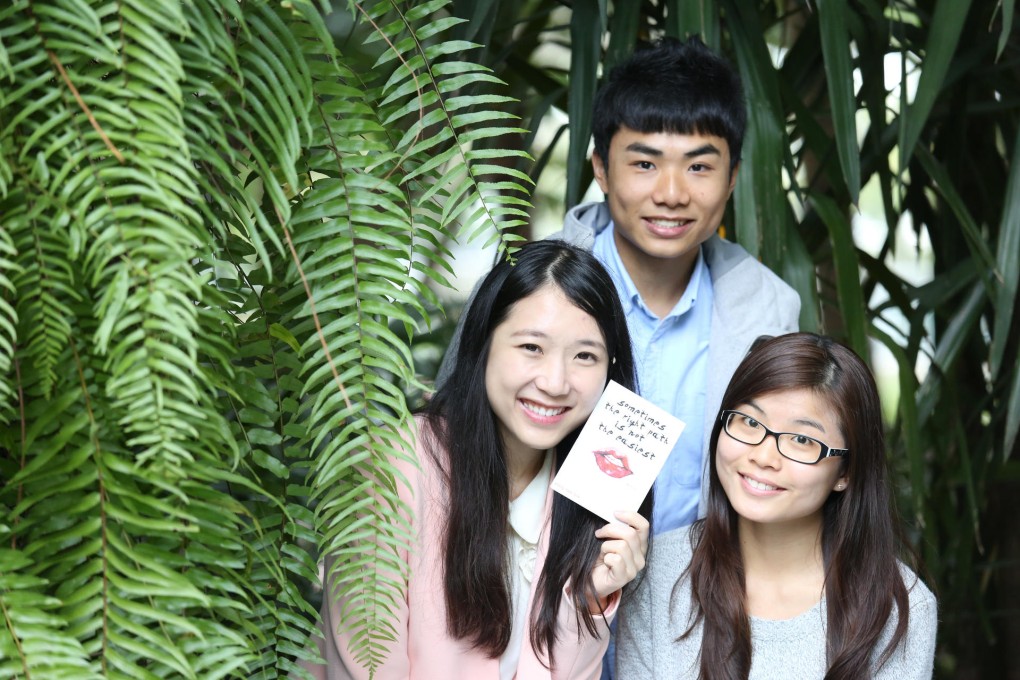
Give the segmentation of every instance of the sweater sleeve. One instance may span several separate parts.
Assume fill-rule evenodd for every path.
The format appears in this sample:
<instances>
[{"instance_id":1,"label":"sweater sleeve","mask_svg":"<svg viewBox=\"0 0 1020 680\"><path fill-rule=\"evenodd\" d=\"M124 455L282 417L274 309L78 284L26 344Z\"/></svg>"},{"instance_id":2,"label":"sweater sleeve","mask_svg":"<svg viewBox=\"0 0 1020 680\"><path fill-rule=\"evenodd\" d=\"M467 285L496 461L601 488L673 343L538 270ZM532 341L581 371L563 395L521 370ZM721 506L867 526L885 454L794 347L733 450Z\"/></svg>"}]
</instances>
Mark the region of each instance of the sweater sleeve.
<instances>
[{"instance_id":1,"label":"sweater sleeve","mask_svg":"<svg viewBox=\"0 0 1020 680\"><path fill-rule=\"evenodd\" d=\"M698 676L701 643L700 628L694 628L689 635L680 639L690 624L691 604L689 584L682 580L691 558L691 525L656 535L650 540L646 568L624 591L617 625L616 676L621 679L670 677L691 678Z\"/></svg>"},{"instance_id":2,"label":"sweater sleeve","mask_svg":"<svg viewBox=\"0 0 1020 680\"><path fill-rule=\"evenodd\" d=\"M564 586L561 602L557 615L557 645L552 680L596 680L601 676L602 660L608 648L610 636L609 626L616 615L620 598L619 593L612 596L604 615L593 616L598 635L593 637L578 619L578 613L568 586Z\"/></svg>"},{"instance_id":3,"label":"sweater sleeve","mask_svg":"<svg viewBox=\"0 0 1020 680\"><path fill-rule=\"evenodd\" d=\"M655 678L653 670L653 655L651 647L653 638L652 605L651 598L652 580L656 577L652 570L656 565L649 561L646 571L625 588L620 608L616 646L616 678Z\"/></svg>"}]
</instances>

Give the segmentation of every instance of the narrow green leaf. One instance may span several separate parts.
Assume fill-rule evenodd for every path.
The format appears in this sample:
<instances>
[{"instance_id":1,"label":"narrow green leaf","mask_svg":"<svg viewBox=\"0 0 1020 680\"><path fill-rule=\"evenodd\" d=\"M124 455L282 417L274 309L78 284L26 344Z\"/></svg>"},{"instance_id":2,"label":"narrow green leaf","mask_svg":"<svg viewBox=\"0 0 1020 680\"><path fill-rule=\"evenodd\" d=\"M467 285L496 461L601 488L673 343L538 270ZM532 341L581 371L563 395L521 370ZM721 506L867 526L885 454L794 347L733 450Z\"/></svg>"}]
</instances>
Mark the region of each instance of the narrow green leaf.
<instances>
[{"instance_id":1,"label":"narrow green leaf","mask_svg":"<svg viewBox=\"0 0 1020 680\"><path fill-rule=\"evenodd\" d=\"M811 202L828 229L832 248L832 255L837 279L836 284L840 310L844 319L849 345L862 357L868 356L866 306L860 282L859 262L849 219L829 197L821 195L812 195Z\"/></svg>"},{"instance_id":2,"label":"narrow green leaf","mask_svg":"<svg viewBox=\"0 0 1020 680\"><path fill-rule=\"evenodd\" d=\"M1015 6L1015 0L999 0L999 5L1002 10L1002 26L998 43L996 57L997 61L1001 57L1007 43L1012 30Z\"/></svg>"},{"instance_id":3,"label":"narrow green leaf","mask_svg":"<svg viewBox=\"0 0 1020 680\"><path fill-rule=\"evenodd\" d=\"M253 449L252 454L253 460L262 467L270 472L278 478L286 480L290 475L289 469L273 456L264 452L259 449Z\"/></svg>"},{"instance_id":4,"label":"narrow green leaf","mask_svg":"<svg viewBox=\"0 0 1020 680\"><path fill-rule=\"evenodd\" d=\"M618 63L632 53L637 39L641 15L641 4L637 2L614 2L613 11L607 21L607 29L609 36L609 44L607 49L603 66L605 72L607 73ZM558 94L555 90L550 96Z\"/></svg>"},{"instance_id":5,"label":"narrow green leaf","mask_svg":"<svg viewBox=\"0 0 1020 680\"><path fill-rule=\"evenodd\" d=\"M938 0L935 7L923 58L923 66L914 99L899 117L901 127L899 143L900 153L899 168L907 168L918 140L938 97L960 38L972 0Z\"/></svg>"},{"instance_id":6,"label":"narrow green leaf","mask_svg":"<svg viewBox=\"0 0 1020 680\"><path fill-rule=\"evenodd\" d=\"M749 111L747 132L744 143L744 152L734 196L737 239L751 254L758 257L773 270L782 272L783 250L789 228L782 172L786 137L776 73L756 14L745 3L734 0L722 0L727 16L735 19L730 25L735 34L734 42L738 66L744 83Z\"/></svg>"},{"instance_id":7,"label":"narrow green leaf","mask_svg":"<svg viewBox=\"0 0 1020 680\"><path fill-rule=\"evenodd\" d=\"M817 281L817 273L815 264L800 234L793 230L788 239L786 252L780 273L782 279L796 291L801 301L799 324L801 330L821 332L822 326Z\"/></svg>"},{"instance_id":8,"label":"narrow green leaf","mask_svg":"<svg viewBox=\"0 0 1020 680\"><path fill-rule=\"evenodd\" d=\"M667 0L666 5L667 11L666 34L683 40L692 35L699 35L705 44L717 50L720 46L720 38L719 11L716 0L699 0L695 2L688 0Z\"/></svg>"},{"instance_id":9,"label":"narrow green leaf","mask_svg":"<svg viewBox=\"0 0 1020 680\"><path fill-rule=\"evenodd\" d=\"M963 303L952 316L949 324L943 333L932 357L932 367L917 393L919 427L924 427L934 411L942 386L943 376L956 362L967 343L974 326L978 323L985 299L986 292L983 284L979 283L972 286Z\"/></svg>"},{"instance_id":10,"label":"narrow green leaf","mask_svg":"<svg viewBox=\"0 0 1020 680\"><path fill-rule=\"evenodd\" d=\"M271 336L284 342L289 346L300 356L301 354L301 349L295 337L282 325L278 323L272 323L269 328L269 332Z\"/></svg>"},{"instance_id":11,"label":"narrow green leaf","mask_svg":"<svg viewBox=\"0 0 1020 680\"><path fill-rule=\"evenodd\" d=\"M861 178L855 114L856 106L853 89L853 74L851 66L850 41L846 14L848 10L843 0L819 0L818 7L822 49L837 150L851 202L856 205L859 199Z\"/></svg>"},{"instance_id":12,"label":"narrow green leaf","mask_svg":"<svg viewBox=\"0 0 1020 680\"><path fill-rule=\"evenodd\" d=\"M597 74L601 53L602 24L598 0L577 0L573 5L570 27L571 45L570 73L568 84L569 147L567 163L567 180L565 192L565 204L568 208L578 203L585 188L580 185L589 162L587 153L592 131L592 105L597 83Z\"/></svg>"},{"instance_id":13,"label":"narrow green leaf","mask_svg":"<svg viewBox=\"0 0 1020 680\"><path fill-rule=\"evenodd\" d=\"M996 261L981 231L952 182L943 164L936 160L928 149L919 148L916 155L919 162L933 180L937 189L960 222L969 249L980 266L986 273L989 299L993 299L998 286L996 271Z\"/></svg>"},{"instance_id":14,"label":"narrow green leaf","mask_svg":"<svg viewBox=\"0 0 1020 680\"><path fill-rule=\"evenodd\" d=\"M903 439L910 472L911 497L915 519L923 525L923 510L924 500L928 495L929 491L924 478L925 462L924 458L925 450L918 422L915 398L917 391L917 380L915 375L913 362L908 358L904 350L888 335L875 326L870 325L870 334L884 344L896 360L899 389L898 407L899 413L899 421L903 428Z\"/></svg>"},{"instance_id":15,"label":"narrow green leaf","mask_svg":"<svg viewBox=\"0 0 1020 680\"><path fill-rule=\"evenodd\" d=\"M427 2L419 3L415 6L407 11L405 18L406 22L413 23L425 19L442 8L450 4L450 0L430 0Z\"/></svg>"},{"instance_id":16,"label":"narrow green leaf","mask_svg":"<svg viewBox=\"0 0 1020 680\"><path fill-rule=\"evenodd\" d=\"M1020 133L1019 131L1013 146L1012 161L999 229L999 237L996 260L996 274L1000 278L995 301L995 320L990 351L990 369L993 380L998 377L1004 362L1004 356L1017 306L1018 281L1020 280L1020 218L1020 154Z\"/></svg>"},{"instance_id":17,"label":"narrow green leaf","mask_svg":"<svg viewBox=\"0 0 1020 680\"><path fill-rule=\"evenodd\" d=\"M500 0L455 0L452 11L455 16L465 17L467 23L461 26L459 37L467 40L488 43L490 35L483 35L483 27L491 24L493 16L498 10Z\"/></svg>"}]
</instances>

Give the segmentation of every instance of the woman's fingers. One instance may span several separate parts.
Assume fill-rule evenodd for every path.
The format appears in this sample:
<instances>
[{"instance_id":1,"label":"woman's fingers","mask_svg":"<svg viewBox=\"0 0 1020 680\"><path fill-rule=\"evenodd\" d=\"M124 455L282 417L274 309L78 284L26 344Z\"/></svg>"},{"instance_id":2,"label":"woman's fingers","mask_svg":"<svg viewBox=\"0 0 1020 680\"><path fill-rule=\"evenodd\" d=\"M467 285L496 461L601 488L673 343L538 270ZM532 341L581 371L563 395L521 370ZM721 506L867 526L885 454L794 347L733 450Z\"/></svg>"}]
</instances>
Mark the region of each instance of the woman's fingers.
<instances>
[{"instance_id":1,"label":"woman's fingers","mask_svg":"<svg viewBox=\"0 0 1020 680\"><path fill-rule=\"evenodd\" d=\"M624 540L628 542L633 550L644 556L647 552L649 529L649 522L637 512L631 512L620 511L614 514L620 523L609 523L596 531L596 536L607 541L614 539Z\"/></svg>"},{"instance_id":2,"label":"woman's fingers","mask_svg":"<svg viewBox=\"0 0 1020 680\"><path fill-rule=\"evenodd\" d=\"M621 588L634 579L639 571L644 568L647 550L649 523L638 512L620 512L614 513L620 523L610 523L596 531L596 536L604 541L601 546L601 554L592 574L599 595L604 597Z\"/></svg>"},{"instance_id":3,"label":"woman's fingers","mask_svg":"<svg viewBox=\"0 0 1020 680\"><path fill-rule=\"evenodd\" d=\"M609 572L611 585L621 587L632 580L643 566L640 556L636 556L628 547L618 550L605 552L602 559Z\"/></svg>"}]
</instances>

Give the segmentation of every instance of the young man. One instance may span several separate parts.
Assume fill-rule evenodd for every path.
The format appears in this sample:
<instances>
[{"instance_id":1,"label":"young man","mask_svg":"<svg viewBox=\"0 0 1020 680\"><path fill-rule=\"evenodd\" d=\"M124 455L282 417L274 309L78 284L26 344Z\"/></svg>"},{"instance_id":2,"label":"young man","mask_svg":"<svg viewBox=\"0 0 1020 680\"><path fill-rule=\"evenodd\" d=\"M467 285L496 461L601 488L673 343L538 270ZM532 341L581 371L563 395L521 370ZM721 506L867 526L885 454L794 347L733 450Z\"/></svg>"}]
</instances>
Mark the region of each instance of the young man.
<instances>
[{"instance_id":1,"label":"young man","mask_svg":"<svg viewBox=\"0 0 1020 680\"><path fill-rule=\"evenodd\" d=\"M568 212L563 230L553 236L591 249L614 277L632 336L642 395L685 421L686 429L656 482L652 529L656 534L691 523L699 516L708 474L704 453L724 390L736 366L757 337L797 331L800 303L797 293L740 247L717 236L725 208L737 180L746 116L740 80L732 65L695 38L683 42L668 38L635 53L615 67L595 97L593 126L595 149L592 160L595 176L606 201L579 205Z\"/></svg>"},{"instance_id":2,"label":"young man","mask_svg":"<svg viewBox=\"0 0 1020 680\"><path fill-rule=\"evenodd\" d=\"M716 235L738 175L746 115L740 79L733 66L694 37L684 43L670 38L635 53L613 69L595 97L593 128L595 149L592 160L595 178L606 197L604 202L580 205L568 211L563 231L553 236L591 249L613 277L625 311L635 354L641 394L686 422L686 428L655 482L652 531L656 534L688 524L705 514L703 490L708 488L708 442L723 393L738 363L757 337L797 331L800 302L795 292L741 247ZM615 647L612 643L604 661L602 680L614 679Z\"/></svg>"},{"instance_id":3,"label":"young man","mask_svg":"<svg viewBox=\"0 0 1020 680\"><path fill-rule=\"evenodd\" d=\"M737 181L746 115L740 80L733 66L694 37L685 42L667 38L646 49L640 49L613 69L595 97L593 169L606 201L580 205L568 211L563 230L551 236L592 250L612 275L622 302L632 338L642 395L682 419L687 426L656 482L652 530L657 533L689 524L699 516L708 474L704 453L726 384L756 337L798 331L800 300L794 291L741 247L717 236L727 202ZM459 342L459 326L436 379L442 382L452 366Z\"/></svg>"}]
</instances>

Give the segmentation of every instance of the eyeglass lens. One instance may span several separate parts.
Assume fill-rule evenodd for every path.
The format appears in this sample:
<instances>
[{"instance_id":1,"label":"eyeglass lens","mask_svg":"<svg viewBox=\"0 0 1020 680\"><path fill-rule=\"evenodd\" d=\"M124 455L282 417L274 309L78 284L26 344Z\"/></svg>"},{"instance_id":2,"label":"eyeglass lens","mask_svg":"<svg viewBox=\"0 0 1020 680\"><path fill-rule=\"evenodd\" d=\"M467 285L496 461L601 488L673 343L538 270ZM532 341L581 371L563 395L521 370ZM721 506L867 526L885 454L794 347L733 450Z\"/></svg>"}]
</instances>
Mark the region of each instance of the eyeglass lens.
<instances>
[{"instance_id":1,"label":"eyeglass lens","mask_svg":"<svg viewBox=\"0 0 1020 680\"><path fill-rule=\"evenodd\" d=\"M807 463L815 463L821 455L823 446L820 442L807 436L794 433L777 433L778 448L781 454L795 461ZM729 435L746 444L756 445L763 442L768 433L763 424L751 417L737 413L730 413L725 423L725 429Z\"/></svg>"}]
</instances>

